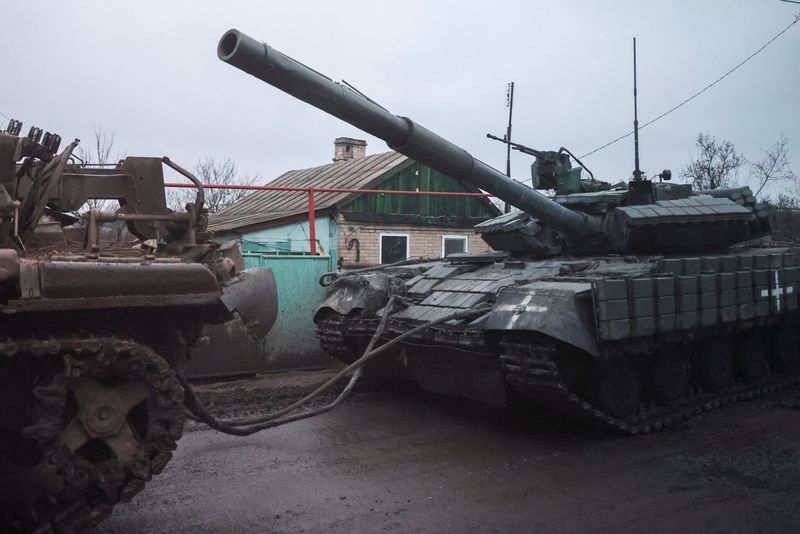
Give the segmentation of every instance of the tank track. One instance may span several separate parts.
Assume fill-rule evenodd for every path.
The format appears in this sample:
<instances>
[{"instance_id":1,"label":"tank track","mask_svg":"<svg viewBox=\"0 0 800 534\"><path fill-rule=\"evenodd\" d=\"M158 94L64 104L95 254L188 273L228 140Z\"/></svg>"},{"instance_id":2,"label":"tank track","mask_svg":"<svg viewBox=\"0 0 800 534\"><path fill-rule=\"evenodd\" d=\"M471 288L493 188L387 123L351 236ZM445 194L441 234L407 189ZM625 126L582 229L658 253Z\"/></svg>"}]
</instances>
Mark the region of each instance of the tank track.
<instances>
[{"instance_id":1,"label":"tank track","mask_svg":"<svg viewBox=\"0 0 800 534\"><path fill-rule=\"evenodd\" d=\"M74 532L93 526L109 515L115 503L130 501L154 475L160 473L171 457L184 426L183 390L167 362L152 350L131 340L110 337L73 337L12 340L0 343L0 361L4 366L15 359L42 370L34 385L29 403L30 423L20 431L20 440L40 453L38 461L22 470L21 478L28 482L29 491L12 510L3 510L6 527L41 532ZM113 453L99 456L84 452L82 447L71 453L64 442L70 415L77 419L75 395L72 387L80 377L117 384L139 382L146 384L147 397L136 406L143 406L147 414L135 432L136 442L132 460L123 464ZM123 423L127 425L135 407L124 415ZM99 440L93 438L87 445Z\"/></svg>"},{"instance_id":2,"label":"tank track","mask_svg":"<svg viewBox=\"0 0 800 534\"><path fill-rule=\"evenodd\" d=\"M345 337L346 317L335 313L327 313L315 323L315 332L320 342L320 345L323 350L332 356L346 362L354 361L358 355L353 354Z\"/></svg>"},{"instance_id":3,"label":"tank track","mask_svg":"<svg viewBox=\"0 0 800 534\"><path fill-rule=\"evenodd\" d=\"M571 390L567 380L560 374L556 359L556 345L523 341L501 340L499 361L507 387L534 404L588 425L635 435L661 430L684 420L727 404L744 401L771 394L783 388L800 383L800 377L797 373L769 375L765 380L752 384L737 384L717 393L707 393L698 385L691 385L684 400L672 405L660 406L655 403L643 404L634 418L620 419L607 414L592 401ZM352 361L353 355L347 344L346 317L332 314L318 320L316 330L322 349L340 360Z\"/></svg>"},{"instance_id":4,"label":"tank track","mask_svg":"<svg viewBox=\"0 0 800 534\"><path fill-rule=\"evenodd\" d=\"M500 358L506 382L516 392L540 406L588 424L634 435L657 431L697 415L717 408L723 405L764 396L800 382L798 374L771 375L760 383L744 385L736 385L714 394L704 392L699 388L690 388L686 398L678 403L668 406L643 406L635 416L624 420L609 415L588 400L571 391L565 379L561 376L555 359L556 347L552 345L522 342L500 341L504 351Z\"/></svg>"}]
</instances>

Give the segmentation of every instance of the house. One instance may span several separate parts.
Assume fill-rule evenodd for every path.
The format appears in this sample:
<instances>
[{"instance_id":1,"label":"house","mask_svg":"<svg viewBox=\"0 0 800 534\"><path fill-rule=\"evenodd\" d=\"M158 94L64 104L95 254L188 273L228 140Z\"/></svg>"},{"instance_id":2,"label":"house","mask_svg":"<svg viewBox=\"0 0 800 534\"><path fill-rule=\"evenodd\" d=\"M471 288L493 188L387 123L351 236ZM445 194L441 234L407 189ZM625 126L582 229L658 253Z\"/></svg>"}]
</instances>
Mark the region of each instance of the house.
<instances>
[{"instance_id":1,"label":"house","mask_svg":"<svg viewBox=\"0 0 800 534\"><path fill-rule=\"evenodd\" d=\"M335 139L334 161L326 165L287 172L270 182L269 186L283 186L291 190L259 190L210 217L209 225L217 240L241 239L246 267L271 267L278 287L279 310L276 325L264 339L252 339L238 320L205 329L211 344L194 352L188 371L194 377L227 375L292 368L316 367L330 363L330 357L320 349L312 318L325 293L317 280L336 266L361 267L398 261L413 256L440 257L455 252L482 252L489 248L472 229L475 224L500 214L500 210L483 196L452 196L410 195L335 191L342 189L368 190L439 191L480 193L478 189L460 182L395 152L366 156L366 141L348 138ZM308 187L327 189L313 191L317 255L311 255Z\"/></svg>"},{"instance_id":2,"label":"house","mask_svg":"<svg viewBox=\"0 0 800 534\"><path fill-rule=\"evenodd\" d=\"M476 196L447 196L315 191L313 195L315 208L315 234L319 253L330 254L333 263L353 267L390 263L417 256L440 257L456 252L484 252L489 248L472 229L474 225L502 213L488 198ZM344 189L390 190L480 193L478 189L443 174L394 151L366 156L366 141L349 138L337 138L334 143L334 163L306 169L288 171L268 184L274 186ZM310 253L309 198L307 191L282 191L266 190L255 192L212 217L209 226L220 239L241 238L245 252L263 252L271 254L306 254Z\"/></svg>"}]
</instances>

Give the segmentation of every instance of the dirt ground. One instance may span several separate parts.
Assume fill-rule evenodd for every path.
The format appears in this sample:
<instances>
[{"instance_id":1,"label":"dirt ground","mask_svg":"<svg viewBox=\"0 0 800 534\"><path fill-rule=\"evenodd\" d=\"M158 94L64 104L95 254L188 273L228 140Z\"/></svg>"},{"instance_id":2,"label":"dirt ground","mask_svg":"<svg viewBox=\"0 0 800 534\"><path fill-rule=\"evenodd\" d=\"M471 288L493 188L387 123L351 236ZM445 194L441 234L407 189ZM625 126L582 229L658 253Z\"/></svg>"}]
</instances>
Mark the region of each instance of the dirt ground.
<instances>
[{"instance_id":1,"label":"dirt ground","mask_svg":"<svg viewBox=\"0 0 800 534\"><path fill-rule=\"evenodd\" d=\"M345 405L323 415L245 438L230 437L190 424L171 463L133 502L116 507L115 514L94 533L167 532L173 533L218 532L665 532L800 531L800 412L797 408L800 388L789 389L769 398L726 406L656 434L632 437L603 433L562 423L534 419L525 423L503 411L408 390L388 389L368 381ZM200 394L214 412L241 416L264 411L262 404L285 404L330 375L330 371L288 373L201 386Z\"/></svg>"}]
</instances>

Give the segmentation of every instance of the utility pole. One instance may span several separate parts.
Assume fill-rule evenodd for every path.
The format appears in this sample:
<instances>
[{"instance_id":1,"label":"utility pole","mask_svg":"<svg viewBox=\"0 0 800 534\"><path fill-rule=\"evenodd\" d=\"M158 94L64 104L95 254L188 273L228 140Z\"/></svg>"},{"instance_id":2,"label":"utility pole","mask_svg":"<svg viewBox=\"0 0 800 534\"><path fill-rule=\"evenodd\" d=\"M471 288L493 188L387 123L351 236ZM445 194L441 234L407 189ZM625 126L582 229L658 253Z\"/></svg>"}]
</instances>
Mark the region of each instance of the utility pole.
<instances>
[{"instance_id":1,"label":"utility pole","mask_svg":"<svg viewBox=\"0 0 800 534\"><path fill-rule=\"evenodd\" d=\"M511 152L512 130L513 98L514 100L514 81L512 81L507 84L507 93L506 106L509 110L507 129L504 138L506 142L507 150L506 174L510 179L511 175L511 169L510 156ZM509 213L511 208L510 206L506 201L504 208L504 213Z\"/></svg>"}]
</instances>

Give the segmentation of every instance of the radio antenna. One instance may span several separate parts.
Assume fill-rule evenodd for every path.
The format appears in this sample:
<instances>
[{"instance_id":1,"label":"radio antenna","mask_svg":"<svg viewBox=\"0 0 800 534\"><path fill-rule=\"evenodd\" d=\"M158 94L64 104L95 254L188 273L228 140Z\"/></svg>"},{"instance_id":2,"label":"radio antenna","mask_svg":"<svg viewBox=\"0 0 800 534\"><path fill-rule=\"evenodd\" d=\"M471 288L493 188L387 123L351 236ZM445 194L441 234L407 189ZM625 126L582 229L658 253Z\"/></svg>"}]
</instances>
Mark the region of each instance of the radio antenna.
<instances>
[{"instance_id":1,"label":"radio antenna","mask_svg":"<svg viewBox=\"0 0 800 534\"><path fill-rule=\"evenodd\" d=\"M511 176L511 146L512 120L514 96L514 81L510 81L507 86L507 100L506 104L509 110L508 117L508 122L506 132L504 138L507 143L506 175L510 178ZM510 205L507 201L504 206L504 212L508 213L512 210Z\"/></svg>"},{"instance_id":2,"label":"radio antenna","mask_svg":"<svg viewBox=\"0 0 800 534\"><path fill-rule=\"evenodd\" d=\"M633 174L634 180L640 180L642 175L640 168L639 155L638 117L637 90L637 72L636 49L636 39L634 36L633 41L633 68L634 88L633 92L634 100L634 139L635 161L635 168Z\"/></svg>"}]
</instances>

